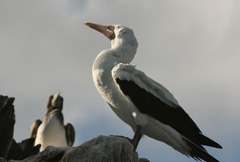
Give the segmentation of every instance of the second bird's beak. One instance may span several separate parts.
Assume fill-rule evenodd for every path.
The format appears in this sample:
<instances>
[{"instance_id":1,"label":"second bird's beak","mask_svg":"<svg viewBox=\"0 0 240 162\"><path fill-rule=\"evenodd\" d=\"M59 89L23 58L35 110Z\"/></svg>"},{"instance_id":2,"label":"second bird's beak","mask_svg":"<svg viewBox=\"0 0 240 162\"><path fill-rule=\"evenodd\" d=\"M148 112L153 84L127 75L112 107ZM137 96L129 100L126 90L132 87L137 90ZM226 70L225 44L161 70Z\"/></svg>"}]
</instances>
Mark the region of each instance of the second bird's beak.
<instances>
[{"instance_id":1,"label":"second bird's beak","mask_svg":"<svg viewBox=\"0 0 240 162\"><path fill-rule=\"evenodd\" d=\"M100 25L100 24L91 23L88 22L84 24L91 28L101 33L107 37L108 39L113 40L115 37L114 30L114 26L109 25L109 26Z\"/></svg>"}]
</instances>

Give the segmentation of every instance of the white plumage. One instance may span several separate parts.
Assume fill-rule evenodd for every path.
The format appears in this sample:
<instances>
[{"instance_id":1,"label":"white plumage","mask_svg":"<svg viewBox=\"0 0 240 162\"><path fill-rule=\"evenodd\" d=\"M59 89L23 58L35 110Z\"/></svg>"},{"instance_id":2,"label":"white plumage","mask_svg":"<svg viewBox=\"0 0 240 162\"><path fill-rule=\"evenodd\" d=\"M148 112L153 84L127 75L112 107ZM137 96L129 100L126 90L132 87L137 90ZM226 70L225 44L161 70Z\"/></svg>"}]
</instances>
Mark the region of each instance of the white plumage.
<instances>
[{"instance_id":1,"label":"white plumage","mask_svg":"<svg viewBox=\"0 0 240 162\"><path fill-rule=\"evenodd\" d=\"M48 119L45 117L44 116L43 122L39 127L37 133L35 141L35 145L41 144L40 152L41 151L42 151L48 147L49 146L61 147L65 147L67 146L66 135L64 126L60 123L58 118L55 116L51 116L53 117L48 117Z\"/></svg>"}]
</instances>

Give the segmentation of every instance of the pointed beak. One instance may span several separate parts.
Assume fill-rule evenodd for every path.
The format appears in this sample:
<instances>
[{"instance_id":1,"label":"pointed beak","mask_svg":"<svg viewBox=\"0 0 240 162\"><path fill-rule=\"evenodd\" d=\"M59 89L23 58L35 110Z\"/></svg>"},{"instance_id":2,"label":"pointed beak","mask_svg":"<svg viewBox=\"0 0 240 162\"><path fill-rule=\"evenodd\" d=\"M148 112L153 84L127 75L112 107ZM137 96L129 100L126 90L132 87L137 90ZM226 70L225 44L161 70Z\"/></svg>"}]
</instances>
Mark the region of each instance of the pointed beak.
<instances>
[{"instance_id":1,"label":"pointed beak","mask_svg":"<svg viewBox=\"0 0 240 162\"><path fill-rule=\"evenodd\" d=\"M91 28L101 33L107 37L108 39L113 40L115 37L114 30L114 26L109 25L109 26L100 25L100 24L91 23L88 22L84 24Z\"/></svg>"},{"instance_id":2,"label":"pointed beak","mask_svg":"<svg viewBox=\"0 0 240 162\"><path fill-rule=\"evenodd\" d=\"M51 104L52 106L56 104L56 102L60 96L60 92L58 92L54 94L52 100L51 99Z\"/></svg>"},{"instance_id":3,"label":"pointed beak","mask_svg":"<svg viewBox=\"0 0 240 162\"><path fill-rule=\"evenodd\" d=\"M58 92L54 94L53 99L55 100L60 96L60 92Z\"/></svg>"}]
</instances>

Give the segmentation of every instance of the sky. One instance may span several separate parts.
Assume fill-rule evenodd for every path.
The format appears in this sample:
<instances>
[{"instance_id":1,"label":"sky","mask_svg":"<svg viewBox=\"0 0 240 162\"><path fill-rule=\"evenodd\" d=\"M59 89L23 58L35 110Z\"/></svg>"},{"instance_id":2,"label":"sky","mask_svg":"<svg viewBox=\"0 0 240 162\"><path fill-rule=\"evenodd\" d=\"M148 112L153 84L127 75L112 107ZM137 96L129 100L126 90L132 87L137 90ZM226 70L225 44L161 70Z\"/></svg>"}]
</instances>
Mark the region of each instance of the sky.
<instances>
[{"instance_id":1,"label":"sky","mask_svg":"<svg viewBox=\"0 0 240 162\"><path fill-rule=\"evenodd\" d=\"M84 26L84 22L89 21L104 24L122 24L133 29L140 45L133 63L141 70L166 87L173 93L180 103L202 130L204 134L215 140L225 148L221 150L208 148L209 152L221 161L234 162L239 160L240 130L238 125L240 112L240 83L239 65L240 55L240 23L239 19L240 11L240 2L236 0L203 0L199 1L185 0L161 0L157 1L151 0L146 1L132 0L43 0L39 1L33 0L0 0L0 94L14 96L16 113L15 138L20 140L30 136L29 129L33 121L43 116L46 110L46 106L49 95L59 91L65 99L64 108L65 122L72 122L77 132L76 146L99 135L108 135L112 134L129 136L133 134L130 128L115 115L97 92L92 81L91 67L95 58L100 51L110 47L110 43L106 38ZM138 148L139 155L153 161L169 161L188 162L195 161L182 155L163 143L144 137Z\"/></svg>"}]
</instances>

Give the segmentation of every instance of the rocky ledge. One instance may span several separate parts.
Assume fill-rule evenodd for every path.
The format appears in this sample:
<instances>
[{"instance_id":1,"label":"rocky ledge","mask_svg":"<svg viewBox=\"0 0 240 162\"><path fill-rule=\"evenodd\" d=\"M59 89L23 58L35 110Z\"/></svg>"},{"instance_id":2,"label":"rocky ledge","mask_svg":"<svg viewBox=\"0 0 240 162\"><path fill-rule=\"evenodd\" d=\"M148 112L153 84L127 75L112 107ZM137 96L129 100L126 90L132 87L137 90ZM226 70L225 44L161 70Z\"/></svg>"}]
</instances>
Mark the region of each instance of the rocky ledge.
<instances>
[{"instance_id":1,"label":"rocky ledge","mask_svg":"<svg viewBox=\"0 0 240 162\"><path fill-rule=\"evenodd\" d=\"M99 136L77 147L59 148L53 147L49 147L44 151L20 161L13 160L7 161L3 159L0 159L0 162L149 162L149 160L145 159L139 158L137 152L133 151L133 147L126 138L124 138L116 136Z\"/></svg>"}]
</instances>

